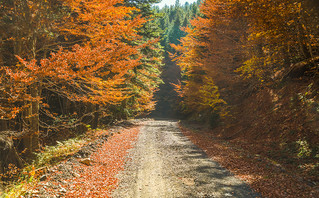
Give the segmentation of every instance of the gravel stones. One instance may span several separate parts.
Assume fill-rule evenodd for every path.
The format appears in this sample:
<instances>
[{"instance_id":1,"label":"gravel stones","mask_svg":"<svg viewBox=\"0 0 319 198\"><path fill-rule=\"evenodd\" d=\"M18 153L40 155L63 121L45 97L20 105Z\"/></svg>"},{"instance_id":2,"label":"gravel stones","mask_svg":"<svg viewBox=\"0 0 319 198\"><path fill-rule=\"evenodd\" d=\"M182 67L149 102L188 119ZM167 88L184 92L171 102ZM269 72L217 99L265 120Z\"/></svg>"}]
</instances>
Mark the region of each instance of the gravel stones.
<instances>
[{"instance_id":1,"label":"gravel stones","mask_svg":"<svg viewBox=\"0 0 319 198\"><path fill-rule=\"evenodd\" d=\"M205 153L193 144L181 132L176 121L148 121L141 130L138 141L134 149L132 149L128 157L125 170L118 175L120 182L119 187L111 196L116 198L127 197L133 198L164 197L174 198L175 197L241 197L245 198L256 197L260 197L247 184L235 177L227 170L223 168L217 163L208 158Z\"/></svg>"}]
</instances>

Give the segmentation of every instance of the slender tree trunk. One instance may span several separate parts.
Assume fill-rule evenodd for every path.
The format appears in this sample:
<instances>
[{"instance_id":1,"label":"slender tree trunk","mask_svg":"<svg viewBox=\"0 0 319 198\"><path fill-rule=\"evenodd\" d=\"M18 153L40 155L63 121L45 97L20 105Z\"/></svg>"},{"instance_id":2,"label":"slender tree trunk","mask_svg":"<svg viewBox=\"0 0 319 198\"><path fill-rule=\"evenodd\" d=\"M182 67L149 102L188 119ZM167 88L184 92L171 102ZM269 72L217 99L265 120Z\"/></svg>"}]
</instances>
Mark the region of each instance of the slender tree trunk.
<instances>
[{"instance_id":1,"label":"slender tree trunk","mask_svg":"<svg viewBox=\"0 0 319 198\"><path fill-rule=\"evenodd\" d=\"M39 145L39 102L37 98L38 96L39 98L39 87L36 85L32 85L30 89L31 97L32 95L32 100L30 103L30 107L29 107L26 119L28 124L29 131L25 137L23 138L23 142L26 149L26 156L28 157L32 157L32 153L36 151L40 148Z\"/></svg>"},{"instance_id":2,"label":"slender tree trunk","mask_svg":"<svg viewBox=\"0 0 319 198\"><path fill-rule=\"evenodd\" d=\"M66 115L72 112L74 109L71 109L71 104L70 99L69 101L66 97L62 97L64 98L58 96L62 102L61 108L62 108L61 110L62 114Z\"/></svg>"},{"instance_id":3,"label":"slender tree trunk","mask_svg":"<svg viewBox=\"0 0 319 198\"><path fill-rule=\"evenodd\" d=\"M92 126L92 129L97 129L99 120L99 105L95 105L95 110L94 117L92 121L92 125L91 123Z\"/></svg>"},{"instance_id":4,"label":"slender tree trunk","mask_svg":"<svg viewBox=\"0 0 319 198\"><path fill-rule=\"evenodd\" d=\"M12 138L11 136L7 134L1 135L0 133L0 174L5 172L5 171L9 166L11 164L15 165L16 167L21 168L23 167L23 163L14 145Z\"/></svg>"},{"instance_id":5,"label":"slender tree trunk","mask_svg":"<svg viewBox=\"0 0 319 198\"><path fill-rule=\"evenodd\" d=\"M8 121L0 119L0 131L6 131L8 128Z\"/></svg>"}]
</instances>

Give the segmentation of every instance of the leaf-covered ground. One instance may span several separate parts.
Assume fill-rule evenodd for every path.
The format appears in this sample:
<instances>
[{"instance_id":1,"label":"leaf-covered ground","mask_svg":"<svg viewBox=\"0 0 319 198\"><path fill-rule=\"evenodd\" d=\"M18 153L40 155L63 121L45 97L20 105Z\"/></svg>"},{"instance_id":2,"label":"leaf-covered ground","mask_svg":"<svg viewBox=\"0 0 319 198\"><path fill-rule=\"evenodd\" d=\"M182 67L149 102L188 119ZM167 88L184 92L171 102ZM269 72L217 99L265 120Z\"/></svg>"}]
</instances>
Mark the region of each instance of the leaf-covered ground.
<instances>
[{"instance_id":1,"label":"leaf-covered ground","mask_svg":"<svg viewBox=\"0 0 319 198\"><path fill-rule=\"evenodd\" d=\"M111 192L118 186L118 179L115 177L119 171L123 170L125 161L124 161L129 149L131 149L136 141L139 131L139 127L136 126L132 128L122 129L112 135L107 135L107 140L98 146L89 146L89 148L94 147L100 147L87 157L87 153L85 150L77 154L66 161L50 169L40 180L43 180L32 190L30 190L30 197L34 197L36 195L42 197L97 197L109 197Z\"/></svg>"},{"instance_id":2,"label":"leaf-covered ground","mask_svg":"<svg viewBox=\"0 0 319 198\"><path fill-rule=\"evenodd\" d=\"M228 169L237 176L251 185L257 192L261 193L263 197L283 197L288 198L305 197L303 198L319 197L319 186L311 184L306 181L301 177L294 173L293 170L287 170L277 165L254 152L254 147L245 147L245 149L239 149L244 145L237 144L235 145L228 142L222 141L213 136L212 133L203 131L195 131L185 127L181 126L183 133L195 144L205 151L212 159L217 161L224 167Z\"/></svg>"}]
</instances>

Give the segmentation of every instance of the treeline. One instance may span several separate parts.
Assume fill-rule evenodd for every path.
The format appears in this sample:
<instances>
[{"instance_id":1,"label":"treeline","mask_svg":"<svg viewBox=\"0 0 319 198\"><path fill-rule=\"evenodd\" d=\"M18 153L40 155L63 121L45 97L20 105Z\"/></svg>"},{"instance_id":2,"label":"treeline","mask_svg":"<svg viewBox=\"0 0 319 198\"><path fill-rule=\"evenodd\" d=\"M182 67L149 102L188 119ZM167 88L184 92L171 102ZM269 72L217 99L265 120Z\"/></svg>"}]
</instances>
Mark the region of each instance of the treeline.
<instances>
[{"instance_id":1,"label":"treeline","mask_svg":"<svg viewBox=\"0 0 319 198\"><path fill-rule=\"evenodd\" d=\"M170 45L171 44L179 44L182 37L186 36L186 32L182 29L190 25L190 20L194 19L199 13L199 6L201 1L199 0L197 2L190 4L187 2L183 5L181 5L179 0L175 0L175 5L171 6L165 6L160 9L155 7L155 12L160 14L160 18L158 18L159 27L162 29L163 33L161 44L165 48L165 52L174 52Z\"/></svg>"},{"instance_id":2,"label":"treeline","mask_svg":"<svg viewBox=\"0 0 319 198\"><path fill-rule=\"evenodd\" d=\"M0 28L1 32L0 43L0 133L1 155L1 171L11 163L21 167L23 164L20 159L21 154L25 159L32 157L32 153L39 150L42 140L62 136L66 137L69 131L80 133L87 128L96 128L99 122L106 124L122 119L139 115L152 110L154 106L153 94L161 81L159 77L162 58L162 51L159 41L160 32L155 20L154 12L151 5L158 0L114 0L110 1L98 0L8 0L0 2Z\"/></svg>"},{"instance_id":3,"label":"treeline","mask_svg":"<svg viewBox=\"0 0 319 198\"><path fill-rule=\"evenodd\" d=\"M215 127L223 123L225 124L224 130L229 131L228 138L237 137L251 129L255 130L252 138L271 137L286 138L291 136L295 140L304 141L310 145L314 157L318 149L318 115L319 111L318 90L319 46L319 37L318 22L319 4L314 0L262 0L258 1L248 0L204 0L200 7L200 15L195 19L191 21L191 25L186 28L187 36L181 39L181 45L172 45L178 53L176 60L182 69L183 82L175 86L182 99L182 108L187 117L191 119L208 123ZM242 128L238 131L235 127L240 125Z\"/></svg>"},{"instance_id":4,"label":"treeline","mask_svg":"<svg viewBox=\"0 0 319 198\"><path fill-rule=\"evenodd\" d=\"M176 0L174 5L169 6L165 6L162 8L154 7L155 12L158 16L157 21L162 33L161 40L161 44L164 50L164 58L161 77L164 83L160 85L159 92L156 93L156 98L157 102L156 109L151 115L155 117L172 118L179 118L181 115L179 105L180 100L177 93L175 92L173 84L177 84L181 79L179 66L177 66L175 62L172 61L170 54L176 53L175 51L171 46L171 44L179 44L182 37L186 36L185 28L190 25L190 21L196 17L199 13L199 9L200 1L195 2L191 4L187 2L183 5L181 5L179 0Z\"/></svg>"}]
</instances>

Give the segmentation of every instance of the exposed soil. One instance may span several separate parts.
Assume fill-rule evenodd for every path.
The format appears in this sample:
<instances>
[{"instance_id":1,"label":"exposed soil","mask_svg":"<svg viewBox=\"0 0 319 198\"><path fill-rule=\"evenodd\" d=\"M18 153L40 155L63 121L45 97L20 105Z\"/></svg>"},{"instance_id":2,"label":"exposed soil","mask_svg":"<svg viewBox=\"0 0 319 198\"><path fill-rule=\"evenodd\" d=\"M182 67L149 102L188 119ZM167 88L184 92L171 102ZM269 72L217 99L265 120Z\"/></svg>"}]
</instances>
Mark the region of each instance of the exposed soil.
<instances>
[{"instance_id":1,"label":"exposed soil","mask_svg":"<svg viewBox=\"0 0 319 198\"><path fill-rule=\"evenodd\" d=\"M176 121L148 121L141 130L135 148L131 150L127 159L125 170L118 175L120 182L119 187L112 195L112 197L143 197L147 198L152 197L240 197L260 197L251 188L217 163L208 158L206 154L200 149L189 141L181 132Z\"/></svg>"}]
</instances>

